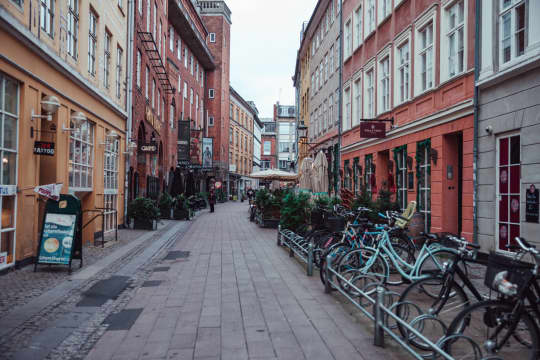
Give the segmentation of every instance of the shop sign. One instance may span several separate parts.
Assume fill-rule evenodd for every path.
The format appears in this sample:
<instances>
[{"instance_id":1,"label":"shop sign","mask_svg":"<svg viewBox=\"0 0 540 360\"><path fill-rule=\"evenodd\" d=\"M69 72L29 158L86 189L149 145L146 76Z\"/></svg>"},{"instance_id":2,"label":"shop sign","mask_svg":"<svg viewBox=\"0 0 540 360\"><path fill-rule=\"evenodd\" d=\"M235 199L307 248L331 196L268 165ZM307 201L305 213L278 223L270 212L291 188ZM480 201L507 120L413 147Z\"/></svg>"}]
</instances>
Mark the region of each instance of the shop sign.
<instances>
[{"instance_id":1,"label":"shop sign","mask_svg":"<svg viewBox=\"0 0 540 360\"><path fill-rule=\"evenodd\" d=\"M146 121L155 129L157 133L161 133L161 123L159 119L160 118L155 117L150 107L148 105L146 108L145 117Z\"/></svg>"},{"instance_id":2,"label":"shop sign","mask_svg":"<svg viewBox=\"0 0 540 360\"><path fill-rule=\"evenodd\" d=\"M38 186L34 188L34 192L38 193L40 195L51 199L55 201L58 201L60 197L60 193L62 188L62 183L58 183L60 184L50 184ZM62 206L62 204L59 205Z\"/></svg>"},{"instance_id":3,"label":"shop sign","mask_svg":"<svg viewBox=\"0 0 540 360\"><path fill-rule=\"evenodd\" d=\"M75 224L77 216L72 214L65 214L47 213L45 219L39 253L39 263L58 264L69 265L71 257L71 253L73 248L73 243L75 228Z\"/></svg>"},{"instance_id":4,"label":"shop sign","mask_svg":"<svg viewBox=\"0 0 540 360\"><path fill-rule=\"evenodd\" d=\"M154 143L142 143L144 144L140 144L139 149L140 152L147 153L157 153L157 145Z\"/></svg>"},{"instance_id":5,"label":"shop sign","mask_svg":"<svg viewBox=\"0 0 540 360\"><path fill-rule=\"evenodd\" d=\"M55 142L36 141L34 143L34 148L33 153L39 155L55 156Z\"/></svg>"},{"instance_id":6,"label":"shop sign","mask_svg":"<svg viewBox=\"0 0 540 360\"><path fill-rule=\"evenodd\" d=\"M190 159L192 164L202 164L201 137L201 133L200 131L192 130L191 133L190 154Z\"/></svg>"},{"instance_id":7,"label":"shop sign","mask_svg":"<svg viewBox=\"0 0 540 360\"><path fill-rule=\"evenodd\" d=\"M384 138L386 135L386 124L383 122L361 122L360 125L360 136L363 138Z\"/></svg>"},{"instance_id":8,"label":"shop sign","mask_svg":"<svg viewBox=\"0 0 540 360\"><path fill-rule=\"evenodd\" d=\"M527 189L526 196L526 222L535 223L539 223L539 190L535 188L532 184L528 190Z\"/></svg>"},{"instance_id":9,"label":"shop sign","mask_svg":"<svg viewBox=\"0 0 540 360\"><path fill-rule=\"evenodd\" d=\"M182 162L190 163L190 121L178 121L178 133L177 152L177 156L179 164Z\"/></svg>"},{"instance_id":10,"label":"shop sign","mask_svg":"<svg viewBox=\"0 0 540 360\"><path fill-rule=\"evenodd\" d=\"M17 190L16 189L16 185L0 185L0 195L3 196L8 196L15 195Z\"/></svg>"},{"instance_id":11,"label":"shop sign","mask_svg":"<svg viewBox=\"0 0 540 360\"><path fill-rule=\"evenodd\" d=\"M213 138L203 138L203 158L202 162L203 168L212 168L213 154Z\"/></svg>"},{"instance_id":12,"label":"shop sign","mask_svg":"<svg viewBox=\"0 0 540 360\"><path fill-rule=\"evenodd\" d=\"M7 264L7 259L8 253L6 252L0 252L0 269L3 265Z\"/></svg>"}]
</instances>

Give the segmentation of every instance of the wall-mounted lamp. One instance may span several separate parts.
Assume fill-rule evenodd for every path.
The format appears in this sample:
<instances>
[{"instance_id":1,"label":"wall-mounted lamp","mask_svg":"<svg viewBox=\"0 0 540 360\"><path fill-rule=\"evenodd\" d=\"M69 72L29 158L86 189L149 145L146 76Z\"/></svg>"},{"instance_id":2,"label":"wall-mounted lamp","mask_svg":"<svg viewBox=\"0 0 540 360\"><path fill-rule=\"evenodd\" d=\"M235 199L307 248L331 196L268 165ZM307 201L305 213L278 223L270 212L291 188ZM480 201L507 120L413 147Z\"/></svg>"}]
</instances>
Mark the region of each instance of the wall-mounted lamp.
<instances>
[{"instance_id":1,"label":"wall-mounted lamp","mask_svg":"<svg viewBox=\"0 0 540 360\"><path fill-rule=\"evenodd\" d=\"M118 133L114 130L112 130L108 132L107 131L106 138L105 142L100 143L100 145L107 145L109 144L117 138L119 137Z\"/></svg>"},{"instance_id":2,"label":"wall-mounted lamp","mask_svg":"<svg viewBox=\"0 0 540 360\"><path fill-rule=\"evenodd\" d=\"M42 111L46 115L38 115L34 114L34 109L32 109L31 115L31 119L40 118L44 118L48 120L46 121L52 121L52 118L54 114L58 111L60 104L58 100L55 96L47 96L42 99L41 103L41 107Z\"/></svg>"},{"instance_id":3,"label":"wall-mounted lamp","mask_svg":"<svg viewBox=\"0 0 540 360\"><path fill-rule=\"evenodd\" d=\"M66 127L64 123L62 130L65 132L68 131L75 131L79 128L82 123L87 121L87 119L85 115L81 112L73 112L70 118L70 122L73 123L74 127Z\"/></svg>"},{"instance_id":4,"label":"wall-mounted lamp","mask_svg":"<svg viewBox=\"0 0 540 360\"><path fill-rule=\"evenodd\" d=\"M123 152L126 155L130 155L132 154L132 150L137 149L137 143L132 140L130 140L127 151Z\"/></svg>"},{"instance_id":5,"label":"wall-mounted lamp","mask_svg":"<svg viewBox=\"0 0 540 360\"><path fill-rule=\"evenodd\" d=\"M493 136L493 127L490 125L486 127L485 130L487 134L491 136L492 134Z\"/></svg>"}]
</instances>

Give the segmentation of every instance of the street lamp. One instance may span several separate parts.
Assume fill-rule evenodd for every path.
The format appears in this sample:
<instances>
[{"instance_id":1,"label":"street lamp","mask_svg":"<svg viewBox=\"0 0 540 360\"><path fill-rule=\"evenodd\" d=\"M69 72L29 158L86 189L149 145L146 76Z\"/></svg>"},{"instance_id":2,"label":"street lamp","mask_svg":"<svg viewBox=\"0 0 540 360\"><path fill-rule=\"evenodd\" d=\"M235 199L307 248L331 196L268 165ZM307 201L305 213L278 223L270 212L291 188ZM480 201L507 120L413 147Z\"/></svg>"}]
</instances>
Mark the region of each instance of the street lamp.
<instances>
[{"instance_id":1,"label":"street lamp","mask_svg":"<svg viewBox=\"0 0 540 360\"><path fill-rule=\"evenodd\" d=\"M301 122L297 129L298 131L298 135L299 139L307 139L307 137L308 127L304 125L304 122Z\"/></svg>"}]
</instances>

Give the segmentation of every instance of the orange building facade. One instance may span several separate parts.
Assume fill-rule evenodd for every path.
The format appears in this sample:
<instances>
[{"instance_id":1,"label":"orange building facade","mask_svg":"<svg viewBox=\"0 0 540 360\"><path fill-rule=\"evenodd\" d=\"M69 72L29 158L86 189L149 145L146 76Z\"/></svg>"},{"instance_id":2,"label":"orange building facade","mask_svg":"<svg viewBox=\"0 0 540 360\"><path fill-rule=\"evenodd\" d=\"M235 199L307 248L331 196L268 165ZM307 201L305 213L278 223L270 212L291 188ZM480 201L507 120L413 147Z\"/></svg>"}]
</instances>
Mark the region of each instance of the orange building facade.
<instances>
[{"instance_id":1,"label":"orange building facade","mask_svg":"<svg viewBox=\"0 0 540 360\"><path fill-rule=\"evenodd\" d=\"M389 190L404 209L409 201L417 201L417 211L424 215L424 230L433 232L446 231L472 238L473 226L473 136L474 56L474 0L446 1L406 0L363 1L353 0L343 3L343 102L341 162L343 186L357 192L365 189L375 198L380 190ZM393 119L393 123L386 122L386 136L382 138L361 138L360 124L370 119Z\"/></svg>"}]
</instances>

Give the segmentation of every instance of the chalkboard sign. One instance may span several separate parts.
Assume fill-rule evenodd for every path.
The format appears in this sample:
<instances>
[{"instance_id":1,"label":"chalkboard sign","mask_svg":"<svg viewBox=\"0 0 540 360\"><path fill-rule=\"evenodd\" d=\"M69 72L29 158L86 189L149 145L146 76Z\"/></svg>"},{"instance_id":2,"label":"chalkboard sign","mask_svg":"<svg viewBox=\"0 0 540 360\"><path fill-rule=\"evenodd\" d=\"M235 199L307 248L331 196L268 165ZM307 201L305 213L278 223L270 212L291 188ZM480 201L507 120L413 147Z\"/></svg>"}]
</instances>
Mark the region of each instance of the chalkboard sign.
<instances>
[{"instance_id":1,"label":"chalkboard sign","mask_svg":"<svg viewBox=\"0 0 540 360\"><path fill-rule=\"evenodd\" d=\"M73 240L75 235L76 215L63 214L47 213L44 222L38 258L39 263L69 265L71 259L73 247Z\"/></svg>"},{"instance_id":2,"label":"chalkboard sign","mask_svg":"<svg viewBox=\"0 0 540 360\"><path fill-rule=\"evenodd\" d=\"M532 184L528 190L527 189L526 196L526 222L539 223L539 190L535 188Z\"/></svg>"}]
</instances>

